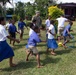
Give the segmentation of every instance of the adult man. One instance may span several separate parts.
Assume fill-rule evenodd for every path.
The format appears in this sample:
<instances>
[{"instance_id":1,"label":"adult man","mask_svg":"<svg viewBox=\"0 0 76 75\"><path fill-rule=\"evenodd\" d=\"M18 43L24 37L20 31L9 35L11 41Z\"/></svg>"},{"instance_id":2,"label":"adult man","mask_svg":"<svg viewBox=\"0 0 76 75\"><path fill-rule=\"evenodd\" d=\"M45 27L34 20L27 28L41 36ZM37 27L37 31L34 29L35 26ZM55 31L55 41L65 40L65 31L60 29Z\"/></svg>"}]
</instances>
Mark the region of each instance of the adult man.
<instances>
[{"instance_id":1,"label":"adult man","mask_svg":"<svg viewBox=\"0 0 76 75\"><path fill-rule=\"evenodd\" d=\"M36 15L32 17L32 21L35 20L36 20L36 26L38 26L40 28L42 24L42 21L40 17L40 11L36 11Z\"/></svg>"}]
</instances>

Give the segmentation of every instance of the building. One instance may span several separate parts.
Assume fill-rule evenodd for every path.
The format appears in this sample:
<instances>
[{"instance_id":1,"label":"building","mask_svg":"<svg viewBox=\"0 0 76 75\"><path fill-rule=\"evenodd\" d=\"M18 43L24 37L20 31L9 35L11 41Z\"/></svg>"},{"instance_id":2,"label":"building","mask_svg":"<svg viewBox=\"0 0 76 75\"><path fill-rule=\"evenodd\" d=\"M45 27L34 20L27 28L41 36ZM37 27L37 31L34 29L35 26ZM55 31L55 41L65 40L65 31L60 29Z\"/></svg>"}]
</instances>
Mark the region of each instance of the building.
<instances>
[{"instance_id":1,"label":"building","mask_svg":"<svg viewBox=\"0 0 76 75\"><path fill-rule=\"evenodd\" d=\"M58 5L58 7L64 10L65 17L72 19L70 20L75 20L76 16L76 3L62 3Z\"/></svg>"}]
</instances>

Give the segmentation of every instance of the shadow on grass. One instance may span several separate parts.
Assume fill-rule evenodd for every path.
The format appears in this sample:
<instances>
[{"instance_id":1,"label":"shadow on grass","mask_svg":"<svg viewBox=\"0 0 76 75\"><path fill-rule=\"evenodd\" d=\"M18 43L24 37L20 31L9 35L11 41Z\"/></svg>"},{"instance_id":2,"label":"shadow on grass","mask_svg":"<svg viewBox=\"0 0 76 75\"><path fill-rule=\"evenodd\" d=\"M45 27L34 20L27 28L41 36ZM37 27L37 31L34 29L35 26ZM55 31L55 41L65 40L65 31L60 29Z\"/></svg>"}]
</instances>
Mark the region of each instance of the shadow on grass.
<instances>
[{"instance_id":1,"label":"shadow on grass","mask_svg":"<svg viewBox=\"0 0 76 75\"><path fill-rule=\"evenodd\" d=\"M18 70L22 69L33 68L37 66L37 63L36 62L32 62L28 61L30 62L22 62L18 63L16 67L9 67L1 69L1 71L5 71L9 72Z\"/></svg>"},{"instance_id":2,"label":"shadow on grass","mask_svg":"<svg viewBox=\"0 0 76 75\"><path fill-rule=\"evenodd\" d=\"M57 58L59 57L55 58L49 57L47 54L45 59L40 62L42 62L44 66L51 63L58 63L59 62L61 58Z\"/></svg>"},{"instance_id":3,"label":"shadow on grass","mask_svg":"<svg viewBox=\"0 0 76 75\"><path fill-rule=\"evenodd\" d=\"M11 48L14 50L20 49L24 47L26 47L24 46L28 43L23 43L25 44L18 44Z\"/></svg>"},{"instance_id":4,"label":"shadow on grass","mask_svg":"<svg viewBox=\"0 0 76 75\"><path fill-rule=\"evenodd\" d=\"M67 50L60 50L55 52L59 55L60 55L69 53L73 50L68 48Z\"/></svg>"}]
</instances>

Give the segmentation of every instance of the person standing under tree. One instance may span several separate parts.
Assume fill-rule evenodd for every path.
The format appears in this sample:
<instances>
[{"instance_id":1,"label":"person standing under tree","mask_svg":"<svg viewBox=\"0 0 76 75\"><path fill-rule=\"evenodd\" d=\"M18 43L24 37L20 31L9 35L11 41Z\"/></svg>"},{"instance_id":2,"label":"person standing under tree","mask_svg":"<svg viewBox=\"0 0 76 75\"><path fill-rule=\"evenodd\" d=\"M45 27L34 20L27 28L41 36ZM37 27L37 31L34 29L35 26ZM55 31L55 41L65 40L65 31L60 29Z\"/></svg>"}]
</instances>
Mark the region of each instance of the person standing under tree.
<instances>
[{"instance_id":1,"label":"person standing under tree","mask_svg":"<svg viewBox=\"0 0 76 75\"><path fill-rule=\"evenodd\" d=\"M40 28L42 25L42 21L40 15L40 11L36 11L36 15L32 17L32 21L35 20L36 20L36 26L38 26Z\"/></svg>"}]
</instances>

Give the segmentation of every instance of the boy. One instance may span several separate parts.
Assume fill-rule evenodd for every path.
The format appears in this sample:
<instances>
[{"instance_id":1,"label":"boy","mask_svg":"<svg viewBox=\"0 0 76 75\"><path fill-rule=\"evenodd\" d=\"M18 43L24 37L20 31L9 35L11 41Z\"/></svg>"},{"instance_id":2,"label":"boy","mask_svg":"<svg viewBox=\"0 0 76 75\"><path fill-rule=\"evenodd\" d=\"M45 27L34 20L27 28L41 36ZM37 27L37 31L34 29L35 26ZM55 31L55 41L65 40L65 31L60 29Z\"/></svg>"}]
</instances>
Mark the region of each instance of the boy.
<instances>
[{"instance_id":1,"label":"boy","mask_svg":"<svg viewBox=\"0 0 76 75\"><path fill-rule=\"evenodd\" d=\"M36 47L37 43L41 42L41 41L37 33L39 33L39 28L40 27L36 26L32 29L34 30L32 34L30 36L28 40L28 44L25 46L28 46L28 50L29 48L28 53L26 59L27 62L28 60L28 58L30 54L34 54L36 56L38 65L37 67L39 68L42 67L40 63L40 56Z\"/></svg>"},{"instance_id":2,"label":"boy","mask_svg":"<svg viewBox=\"0 0 76 75\"><path fill-rule=\"evenodd\" d=\"M71 28L73 24L74 23L70 21L69 23L65 28L63 32L64 40L63 46L66 48L65 44L68 43L70 38L71 38L70 31L72 31Z\"/></svg>"},{"instance_id":3,"label":"boy","mask_svg":"<svg viewBox=\"0 0 76 75\"><path fill-rule=\"evenodd\" d=\"M25 23L24 23L22 18L20 18L20 21L18 23L18 27L20 34L20 40L22 40L24 31L24 26L28 29Z\"/></svg>"},{"instance_id":4,"label":"boy","mask_svg":"<svg viewBox=\"0 0 76 75\"><path fill-rule=\"evenodd\" d=\"M12 38L16 38L16 32L19 33L17 30L16 26L15 25L15 20L12 20L12 23L10 25L8 30L10 35ZM13 47L15 43L15 42L14 40L13 43ZM10 38L10 43L11 45L11 41L12 41Z\"/></svg>"}]
</instances>

